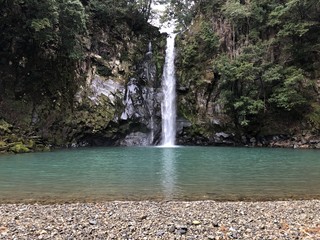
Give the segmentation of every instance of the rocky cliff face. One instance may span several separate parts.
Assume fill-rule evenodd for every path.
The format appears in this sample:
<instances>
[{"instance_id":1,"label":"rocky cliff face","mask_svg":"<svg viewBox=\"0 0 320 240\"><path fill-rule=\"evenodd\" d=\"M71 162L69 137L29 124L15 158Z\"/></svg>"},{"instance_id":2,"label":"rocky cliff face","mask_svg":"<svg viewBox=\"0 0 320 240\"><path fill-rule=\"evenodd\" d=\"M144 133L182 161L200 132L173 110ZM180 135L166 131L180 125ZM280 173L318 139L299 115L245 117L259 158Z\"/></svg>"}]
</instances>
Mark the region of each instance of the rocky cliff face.
<instances>
[{"instance_id":1,"label":"rocky cliff face","mask_svg":"<svg viewBox=\"0 0 320 240\"><path fill-rule=\"evenodd\" d=\"M141 145L151 145L158 141L160 131L161 121L160 103L161 99L160 88L160 74L157 72L162 70L157 68L156 63L150 46L141 57L141 59L134 67L135 71L128 75L128 79L117 78L101 76L99 72L94 71L90 76L85 87L78 94L78 102L80 109L84 101L90 102L97 107L111 111L111 115L102 117L105 122L102 128L98 130L80 131L80 136L76 136L74 145L120 145L124 146ZM120 59L115 61L116 74L120 71L125 71ZM148 45L152 45L151 41Z\"/></svg>"},{"instance_id":2,"label":"rocky cliff face","mask_svg":"<svg viewBox=\"0 0 320 240\"><path fill-rule=\"evenodd\" d=\"M257 92L262 92L264 87L268 88L268 82L261 84L261 75L255 74L251 83L249 78L251 66L255 66L255 62L259 57L258 52L251 52L250 48L245 48L247 43L233 42L232 29L230 23L224 18L204 16L200 14L194 18L193 22L189 28L178 36L177 40L178 50L176 63L177 67L178 115L180 124L176 143L183 145L206 145L257 146L303 148L320 148L319 111L319 94L316 83L313 90L308 90L310 105L305 105L305 111L298 109L290 112L273 106L266 100L261 111L253 112L259 93L255 99L249 99ZM256 91L248 85L261 85ZM276 87L265 90L270 95ZM237 51L234 50L234 44L237 44Z\"/></svg>"},{"instance_id":3,"label":"rocky cliff face","mask_svg":"<svg viewBox=\"0 0 320 240\"><path fill-rule=\"evenodd\" d=\"M151 145L157 142L159 138L161 122L160 104L161 98L160 92L163 52L163 38L156 28L150 26L150 32L133 37L126 36L122 41L118 41L113 52L107 50L113 47L103 37L95 43L91 45L90 49L95 49L95 52L90 52L90 59L85 67L87 74L86 82L78 92L76 99L76 107L72 115L71 114L66 124L70 127L67 142L73 146L102 146L119 145L123 146L144 145Z\"/></svg>"},{"instance_id":4,"label":"rocky cliff face","mask_svg":"<svg viewBox=\"0 0 320 240\"><path fill-rule=\"evenodd\" d=\"M161 95L160 91L165 39L154 26L149 25L145 31L135 32L124 25L121 29L121 34L110 33L106 29L96 28L91 30L90 38L86 39L86 56L78 65L76 72L77 84L71 105L58 96L53 99L44 97L40 103L29 102L24 99L15 99L8 96L0 103L0 119L4 118L2 126L5 130L0 138L0 151L26 152L37 150L46 149L51 146L69 147L84 146L113 146L152 145L159 141L161 129L161 116L160 107Z\"/></svg>"}]
</instances>

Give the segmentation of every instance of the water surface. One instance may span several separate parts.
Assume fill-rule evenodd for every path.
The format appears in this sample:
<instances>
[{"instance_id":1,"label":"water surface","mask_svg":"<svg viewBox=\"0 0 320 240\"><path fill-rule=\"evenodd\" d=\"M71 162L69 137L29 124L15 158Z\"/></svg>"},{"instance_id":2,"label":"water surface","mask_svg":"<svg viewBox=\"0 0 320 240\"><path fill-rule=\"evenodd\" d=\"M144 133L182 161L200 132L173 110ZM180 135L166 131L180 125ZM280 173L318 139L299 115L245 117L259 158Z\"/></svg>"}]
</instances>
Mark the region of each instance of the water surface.
<instances>
[{"instance_id":1,"label":"water surface","mask_svg":"<svg viewBox=\"0 0 320 240\"><path fill-rule=\"evenodd\" d=\"M211 147L182 147L174 148L136 147L126 148L119 147L115 148L95 148L68 150L62 150L44 153L35 153L15 155L0 155L0 202L13 202L46 201L54 202L77 201L126 200L201 200L205 199L224 200L260 200L320 198L320 151L310 150L247 148Z\"/></svg>"}]
</instances>

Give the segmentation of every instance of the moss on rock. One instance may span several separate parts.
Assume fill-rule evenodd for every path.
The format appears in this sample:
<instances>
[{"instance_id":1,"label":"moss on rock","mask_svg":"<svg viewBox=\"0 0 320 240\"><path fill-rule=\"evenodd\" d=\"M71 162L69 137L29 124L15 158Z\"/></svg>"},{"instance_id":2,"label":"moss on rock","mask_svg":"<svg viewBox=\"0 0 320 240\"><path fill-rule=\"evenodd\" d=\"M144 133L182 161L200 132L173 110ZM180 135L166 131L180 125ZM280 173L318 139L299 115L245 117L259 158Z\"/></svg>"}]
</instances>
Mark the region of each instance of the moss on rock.
<instances>
[{"instance_id":1,"label":"moss on rock","mask_svg":"<svg viewBox=\"0 0 320 240\"><path fill-rule=\"evenodd\" d=\"M13 144L10 148L9 150L14 153L26 153L30 152L30 149L25 145L21 142L16 142L18 143L13 143Z\"/></svg>"},{"instance_id":2,"label":"moss on rock","mask_svg":"<svg viewBox=\"0 0 320 240\"><path fill-rule=\"evenodd\" d=\"M0 134L9 134L11 133L12 125L8 123L2 119L0 121Z\"/></svg>"}]
</instances>

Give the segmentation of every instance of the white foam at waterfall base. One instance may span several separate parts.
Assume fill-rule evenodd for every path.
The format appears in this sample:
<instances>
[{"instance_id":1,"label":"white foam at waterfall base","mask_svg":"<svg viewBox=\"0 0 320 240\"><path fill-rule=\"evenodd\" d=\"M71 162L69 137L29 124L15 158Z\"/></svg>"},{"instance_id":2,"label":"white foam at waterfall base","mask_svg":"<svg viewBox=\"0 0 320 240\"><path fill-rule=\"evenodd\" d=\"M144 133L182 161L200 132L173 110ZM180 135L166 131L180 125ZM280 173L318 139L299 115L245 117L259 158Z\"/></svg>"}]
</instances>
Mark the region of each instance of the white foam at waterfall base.
<instances>
[{"instance_id":1,"label":"white foam at waterfall base","mask_svg":"<svg viewBox=\"0 0 320 240\"><path fill-rule=\"evenodd\" d=\"M162 118L162 146L170 147L175 145L176 127L176 87L175 68L174 64L175 54L175 38L176 34L174 32L174 24L162 30L168 33L167 42L165 62L162 83L163 99L161 108Z\"/></svg>"}]
</instances>

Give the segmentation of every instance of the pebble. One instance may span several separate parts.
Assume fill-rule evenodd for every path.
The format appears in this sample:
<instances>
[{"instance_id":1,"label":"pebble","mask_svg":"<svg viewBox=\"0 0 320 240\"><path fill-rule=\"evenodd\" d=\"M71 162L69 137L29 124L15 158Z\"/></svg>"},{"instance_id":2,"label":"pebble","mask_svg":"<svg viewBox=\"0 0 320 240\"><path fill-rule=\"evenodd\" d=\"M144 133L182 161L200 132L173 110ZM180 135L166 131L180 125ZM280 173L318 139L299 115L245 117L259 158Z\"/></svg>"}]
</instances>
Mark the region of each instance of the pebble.
<instances>
[{"instance_id":1,"label":"pebble","mask_svg":"<svg viewBox=\"0 0 320 240\"><path fill-rule=\"evenodd\" d=\"M178 229L177 232L182 235L187 233L187 229Z\"/></svg>"},{"instance_id":2,"label":"pebble","mask_svg":"<svg viewBox=\"0 0 320 240\"><path fill-rule=\"evenodd\" d=\"M213 222L212 225L215 227L219 227L219 224L217 222Z\"/></svg>"},{"instance_id":3,"label":"pebble","mask_svg":"<svg viewBox=\"0 0 320 240\"><path fill-rule=\"evenodd\" d=\"M140 218L140 220L144 220L147 219L148 216L146 215L141 215Z\"/></svg>"},{"instance_id":4,"label":"pebble","mask_svg":"<svg viewBox=\"0 0 320 240\"><path fill-rule=\"evenodd\" d=\"M0 204L0 239L108 239L184 239L188 240L205 239L211 240L224 239L320 239L320 200L307 200L303 201L248 202L226 202L204 201L187 202L169 201L164 202L144 201L137 202L123 201L89 203L55 204L48 205L34 204Z\"/></svg>"},{"instance_id":5,"label":"pebble","mask_svg":"<svg viewBox=\"0 0 320 240\"><path fill-rule=\"evenodd\" d=\"M156 232L156 236L160 237L161 236L165 234L165 231L161 230L160 230Z\"/></svg>"},{"instance_id":6,"label":"pebble","mask_svg":"<svg viewBox=\"0 0 320 240\"><path fill-rule=\"evenodd\" d=\"M89 220L89 224L92 225L96 225L97 223L97 221L95 220Z\"/></svg>"},{"instance_id":7,"label":"pebble","mask_svg":"<svg viewBox=\"0 0 320 240\"><path fill-rule=\"evenodd\" d=\"M195 220L191 223L194 225L200 225L202 223L199 221Z\"/></svg>"},{"instance_id":8,"label":"pebble","mask_svg":"<svg viewBox=\"0 0 320 240\"><path fill-rule=\"evenodd\" d=\"M175 228L176 229L174 225L171 225L170 227L169 225L168 232L172 233L175 232Z\"/></svg>"},{"instance_id":9,"label":"pebble","mask_svg":"<svg viewBox=\"0 0 320 240\"><path fill-rule=\"evenodd\" d=\"M0 234L5 235L7 234L8 230L8 228L3 226L0 226Z\"/></svg>"}]
</instances>

